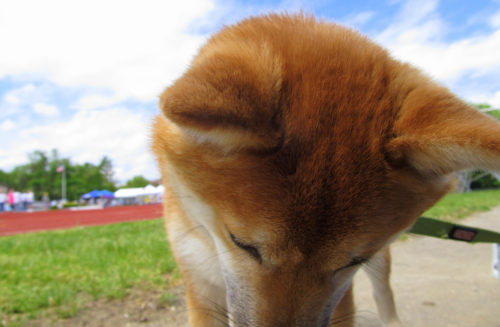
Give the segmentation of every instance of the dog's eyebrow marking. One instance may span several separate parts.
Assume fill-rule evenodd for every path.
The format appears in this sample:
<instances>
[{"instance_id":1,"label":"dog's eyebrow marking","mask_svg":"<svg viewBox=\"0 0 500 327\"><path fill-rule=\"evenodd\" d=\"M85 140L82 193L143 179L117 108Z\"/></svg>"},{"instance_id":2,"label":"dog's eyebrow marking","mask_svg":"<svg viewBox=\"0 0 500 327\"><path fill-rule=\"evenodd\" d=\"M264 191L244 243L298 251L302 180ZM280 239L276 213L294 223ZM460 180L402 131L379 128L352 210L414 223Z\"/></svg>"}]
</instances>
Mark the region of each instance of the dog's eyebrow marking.
<instances>
[{"instance_id":1,"label":"dog's eyebrow marking","mask_svg":"<svg viewBox=\"0 0 500 327\"><path fill-rule=\"evenodd\" d=\"M262 263L262 258L258 250L255 246L243 243L233 234L229 232L230 236L230 237L234 244L248 253L253 257L260 263Z\"/></svg>"}]
</instances>

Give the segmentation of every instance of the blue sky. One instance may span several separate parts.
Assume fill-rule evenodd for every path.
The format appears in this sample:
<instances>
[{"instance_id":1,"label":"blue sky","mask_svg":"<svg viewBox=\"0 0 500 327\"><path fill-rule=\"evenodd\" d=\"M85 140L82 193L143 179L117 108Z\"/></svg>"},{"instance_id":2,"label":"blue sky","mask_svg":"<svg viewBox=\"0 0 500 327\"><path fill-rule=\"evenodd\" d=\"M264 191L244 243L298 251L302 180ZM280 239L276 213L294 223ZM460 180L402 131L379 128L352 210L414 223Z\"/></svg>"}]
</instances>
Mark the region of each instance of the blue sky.
<instances>
[{"instance_id":1,"label":"blue sky","mask_svg":"<svg viewBox=\"0 0 500 327\"><path fill-rule=\"evenodd\" d=\"M484 102L500 108L500 0L484 1L421 0L335 1L224 1L202 0L165 1L155 0L128 1L108 0L67 1L63 0L18 0L0 2L0 43L2 47L0 58L0 169L8 170L27 161L27 154L35 150L58 149L62 155L76 162L98 162L105 154L113 160L116 180L123 181L137 174L156 179L159 175L148 149L150 120L157 112L157 98L161 91L181 75L198 49L210 34L245 17L273 11L304 12L357 29L388 49L395 58L414 64L469 102Z\"/></svg>"}]
</instances>

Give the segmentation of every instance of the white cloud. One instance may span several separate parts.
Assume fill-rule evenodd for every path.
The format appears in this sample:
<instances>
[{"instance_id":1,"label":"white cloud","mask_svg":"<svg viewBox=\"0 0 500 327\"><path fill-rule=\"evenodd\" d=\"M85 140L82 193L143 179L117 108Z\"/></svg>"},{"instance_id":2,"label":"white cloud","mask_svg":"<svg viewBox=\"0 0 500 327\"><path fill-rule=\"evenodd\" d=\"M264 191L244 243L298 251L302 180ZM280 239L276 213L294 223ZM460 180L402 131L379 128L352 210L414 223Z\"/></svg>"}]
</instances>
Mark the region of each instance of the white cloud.
<instances>
[{"instance_id":1,"label":"white cloud","mask_svg":"<svg viewBox=\"0 0 500 327\"><path fill-rule=\"evenodd\" d=\"M4 97L5 102L12 105L16 105L20 103L20 99L15 95L13 94L6 94Z\"/></svg>"},{"instance_id":2,"label":"white cloud","mask_svg":"<svg viewBox=\"0 0 500 327\"><path fill-rule=\"evenodd\" d=\"M49 0L45 1L17 0L19 1L0 1L0 44L2 44L2 56L0 56L0 76L22 74L40 74L61 85L87 85L110 89L122 98L135 97L145 100L150 100L159 94L166 85L180 75L203 40L203 36L191 35L185 32L191 22L207 13L215 5L209 0L187 0L179 2L158 0L130 1L111 0L107 1L94 0L82 1Z\"/></svg>"},{"instance_id":3,"label":"white cloud","mask_svg":"<svg viewBox=\"0 0 500 327\"><path fill-rule=\"evenodd\" d=\"M348 17L339 21L340 24L345 25L351 27L358 27L364 25L369 21L375 16L375 13L371 11L366 11L368 12L361 12L354 15Z\"/></svg>"},{"instance_id":4,"label":"white cloud","mask_svg":"<svg viewBox=\"0 0 500 327\"><path fill-rule=\"evenodd\" d=\"M409 62L421 68L427 73L449 86L453 84L459 79L467 75L475 78L496 72L500 73L500 30L494 31L487 34L465 38L452 42L447 42L443 40L448 28L436 11L438 1L416 1L412 0L405 3L397 20L374 38L389 49L392 55L399 59Z\"/></svg>"},{"instance_id":5,"label":"white cloud","mask_svg":"<svg viewBox=\"0 0 500 327\"><path fill-rule=\"evenodd\" d=\"M393 22L383 31L377 35L376 40L386 45L397 44L412 44L437 40L446 32L447 28L443 21L439 17L437 13L437 0L410 0L405 3Z\"/></svg>"},{"instance_id":6,"label":"white cloud","mask_svg":"<svg viewBox=\"0 0 500 327\"><path fill-rule=\"evenodd\" d=\"M470 101L474 103L484 103L489 104L494 108L500 108L500 91L498 91L493 94L482 94L474 95L470 97Z\"/></svg>"},{"instance_id":7,"label":"white cloud","mask_svg":"<svg viewBox=\"0 0 500 327\"><path fill-rule=\"evenodd\" d=\"M495 108L500 108L500 90L493 95L493 96L489 98L489 99L485 102L491 105Z\"/></svg>"},{"instance_id":8,"label":"white cloud","mask_svg":"<svg viewBox=\"0 0 500 327\"><path fill-rule=\"evenodd\" d=\"M72 107L79 110L88 110L105 107L108 107L115 104L121 100L117 96L113 96L98 94L86 94L77 100L77 101Z\"/></svg>"},{"instance_id":9,"label":"white cloud","mask_svg":"<svg viewBox=\"0 0 500 327\"><path fill-rule=\"evenodd\" d=\"M12 120L8 119L4 121L3 121L1 125L0 124L0 129L2 129L4 131L9 131L13 130L16 126L16 125Z\"/></svg>"},{"instance_id":10,"label":"white cloud","mask_svg":"<svg viewBox=\"0 0 500 327\"><path fill-rule=\"evenodd\" d=\"M31 83L27 83L27 84L8 90L4 95L0 102L0 108L3 113L7 111L13 112L21 106L26 105L32 107L37 103L44 103L47 99L47 90L42 87L38 87Z\"/></svg>"},{"instance_id":11,"label":"white cloud","mask_svg":"<svg viewBox=\"0 0 500 327\"><path fill-rule=\"evenodd\" d=\"M69 121L60 121L46 125L28 128L20 132L18 138L9 142L7 150L8 156L0 156L0 167L16 165L26 161L26 154L30 153L36 149L45 151L49 151L54 148L59 150L62 156L67 156L77 163L89 162L96 163L105 155L111 158L115 166L120 168L115 170L117 179L122 181L141 174L151 178L157 178L159 175L155 167L155 162L149 151L149 119L140 114L124 108L111 108L106 110L78 111Z\"/></svg>"},{"instance_id":12,"label":"white cloud","mask_svg":"<svg viewBox=\"0 0 500 327\"><path fill-rule=\"evenodd\" d=\"M56 116L59 114L59 110L58 109L55 105L51 105L42 103L38 103L33 106L34 111L39 114L52 117L52 116Z\"/></svg>"},{"instance_id":13,"label":"white cloud","mask_svg":"<svg viewBox=\"0 0 500 327\"><path fill-rule=\"evenodd\" d=\"M14 115L19 116L19 108L23 103L25 101L36 101L40 97L34 93L35 87L31 84L27 84L22 87L12 89L6 92L0 100L0 118L7 118Z\"/></svg>"},{"instance_id":14,"label":"white cloud","mask_svg":"<svg viewBox=\"0 0 500 327\"><path fill-rule=\"evenodd\" d=\"M14 105L18 105L19 104L27 99L32 99L35 94L37 90L37 89L33 84L29 83L17 88L11 89L7 92L4 94L3 99L6 103Z\"/></svg>"},{"instance_id":15,"label":"white cloud","mask_svg":"<svg viewBox=\"0 0 500 327\"><path fill-rule=\"evenodd\" d=\"M489 22L492 27L496 28L500 27L500 10L490 17Z\"/></svg>"},{"instance_id":16,"label":"white cloud","mask_svg":"<svg viewBox=\"0 0 500 327\"><path fill-rule=\"evenodd\" d=\"M392 54L396 57L414 64L423 69L432 76L442 81L451 83L467 74L471 74L475 77L479 77L500 70L500 58L497 53L500 53L500 30L489 35L460 40L449 44L438 42L396 42L387 44Z\"/></svg>"}]
</instances>

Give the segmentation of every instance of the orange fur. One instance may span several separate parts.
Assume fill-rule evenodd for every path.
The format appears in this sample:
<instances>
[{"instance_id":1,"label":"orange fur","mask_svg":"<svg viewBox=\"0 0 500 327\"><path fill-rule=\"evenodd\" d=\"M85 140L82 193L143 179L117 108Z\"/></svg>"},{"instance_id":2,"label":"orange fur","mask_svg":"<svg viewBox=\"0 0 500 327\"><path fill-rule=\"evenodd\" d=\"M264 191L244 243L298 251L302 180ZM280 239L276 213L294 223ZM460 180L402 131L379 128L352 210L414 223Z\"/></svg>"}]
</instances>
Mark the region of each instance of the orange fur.
<instances>
[{"instance_id":1,"label":"orange fur","mask_svg":"<svg viewBox=\"0 0 500 327\"><path fill-rule=\"evenodd\" d=\"M165 212L168 236L187 285L190 324L196 326L327 326L334 309L348 288L361 259L381 258L389 262L389 256L377 254L448 190L450 172L471 167L500 168L500 125L472 108L410 66L392 59L386 51L354 31L303 16L270 15L250 19L222 30L207 42L184 75L163 93L160 100L161 115L156 118L153 128L153 149L157 157L166 189ZM351 300L345 299L338 310L349 311ZM393 301L388 282L384 285L389 301ZM395 310L386 310L395 316Z\"/></svg>"}]
</instances>

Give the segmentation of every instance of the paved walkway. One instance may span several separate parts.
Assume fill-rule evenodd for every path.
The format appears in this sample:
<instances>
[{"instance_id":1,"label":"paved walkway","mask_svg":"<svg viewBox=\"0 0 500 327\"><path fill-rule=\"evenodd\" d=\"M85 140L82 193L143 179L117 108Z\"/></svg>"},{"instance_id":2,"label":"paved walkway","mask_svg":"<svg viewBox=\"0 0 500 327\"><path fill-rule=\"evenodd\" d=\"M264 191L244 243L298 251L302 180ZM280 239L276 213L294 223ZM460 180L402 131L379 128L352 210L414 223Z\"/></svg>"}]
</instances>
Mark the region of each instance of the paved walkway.
<instances>
[{"instance_id":1,"label":"paved walkway","mask_svg":"<svg viewBox=\"0 0 500 327\"><path fill-rule=\"evenodd\" d=\"M405 326L431 327L435 326L500 327L500 280L492 276L492 244L474 244L417 236L412 236L410 240L396 243L392 246L393 264L392 283L400 318ZM358 313L358 326L379 326L375 305L371 295L371 287L365 273L361 271L355 279L355 290ZM500 231L500 207L489 212L478 214L460 222L461 224Z\"/></svg>"}]
</instances>

